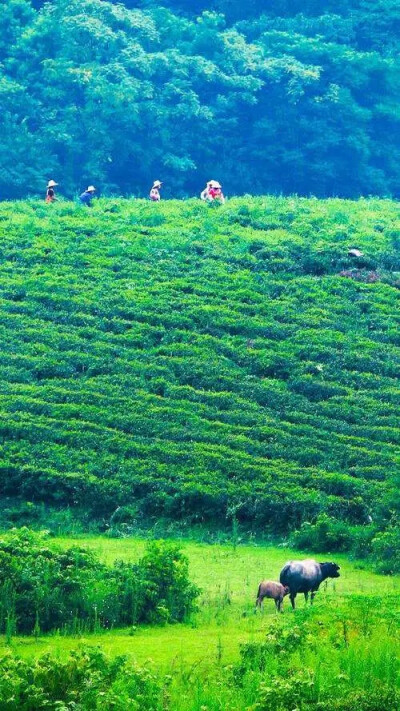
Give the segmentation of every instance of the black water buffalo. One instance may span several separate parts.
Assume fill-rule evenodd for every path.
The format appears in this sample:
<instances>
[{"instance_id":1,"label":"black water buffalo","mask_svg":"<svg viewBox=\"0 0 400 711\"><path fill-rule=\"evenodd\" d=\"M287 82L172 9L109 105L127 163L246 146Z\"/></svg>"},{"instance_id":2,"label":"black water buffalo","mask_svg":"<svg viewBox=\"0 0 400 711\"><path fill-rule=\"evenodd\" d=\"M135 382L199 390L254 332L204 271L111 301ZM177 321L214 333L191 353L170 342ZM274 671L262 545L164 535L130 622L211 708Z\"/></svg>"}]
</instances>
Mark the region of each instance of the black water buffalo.
<instances>
[{"instance_id":1,"label":"black water buffalo","mask_svg":"<svg viewBox=\"0 0 400 711\"><path fill-rule=\"evenodd\" d=\"M319 563L312 559L308 559L300 561L291 561L286 564L281 571L280 576L280 581L282 585L289 587L292 607L295 608L295 598L298 593L304 593L306 602L311 591L311 603L321 583L328 578L336 578L340 577L340 568L337 564L330 562Z\"/></svg>"},{"instance_id":2,"label":"black water buffalo","mask_svg":"<svg viewBox=\"0 0 400 711\"><path fill-rule=\"evenodd\" d=\"M265 580L260 583L258 590L256 604L256 608L257 606L261 609L264 598L274 599L276 607L278 612L281 611L284 596L289 594L289 588L277 582Z\"/></svg>"}]
</instances>

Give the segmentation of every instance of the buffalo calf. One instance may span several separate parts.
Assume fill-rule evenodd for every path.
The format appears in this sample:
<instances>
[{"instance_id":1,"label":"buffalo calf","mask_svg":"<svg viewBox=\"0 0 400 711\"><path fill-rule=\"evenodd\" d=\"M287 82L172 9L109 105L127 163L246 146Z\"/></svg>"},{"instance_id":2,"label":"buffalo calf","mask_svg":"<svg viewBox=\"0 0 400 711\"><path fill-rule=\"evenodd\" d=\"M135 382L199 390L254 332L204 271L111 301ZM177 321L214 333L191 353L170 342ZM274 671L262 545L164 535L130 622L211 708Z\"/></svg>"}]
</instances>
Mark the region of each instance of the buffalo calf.
<instances>
[{"instance_id":1,"label":"buffalo calf","mask_svg":"<svg viewBox=\"0 0 400 711\"><path fill-rule=\"evenodd\" d=\"M262 605L264 598L274 599L276 607L278 612L281 611L284 596L289 593L289 588L277 582L265 580L260 583L258 590L256 603L256 607L262 609Z\"/></svg>"}]
</instances>

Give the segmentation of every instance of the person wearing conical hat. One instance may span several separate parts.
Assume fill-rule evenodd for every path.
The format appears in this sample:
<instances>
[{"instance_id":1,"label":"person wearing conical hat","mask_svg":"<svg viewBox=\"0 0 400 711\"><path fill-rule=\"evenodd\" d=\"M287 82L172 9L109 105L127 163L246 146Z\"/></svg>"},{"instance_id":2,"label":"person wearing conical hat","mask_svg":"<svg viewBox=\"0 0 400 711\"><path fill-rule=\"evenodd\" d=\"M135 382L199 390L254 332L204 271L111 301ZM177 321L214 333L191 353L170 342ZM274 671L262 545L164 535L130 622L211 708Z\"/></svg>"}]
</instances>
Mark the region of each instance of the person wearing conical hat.
<instances>
[{"instance_id":1,"label":"person wearing conical hat","mask_svg":"<svg viewBox=\"0 0 400 711\"><path fill-rule=\"evenodd\" d=\"M160 201L161 197L159 192L162 185L162 184L163 183L158 180L154 181L154 182L149 195L150 200L155 201Z\"/></svg>"},{"instance_id":2,"label":"person wearing conical hat","mask_svg":"<svg viewBox=\"0 0 400 711\"><path fill-rule=\"evenodd\" d=\"M49 180L47 186L45 202L50 203L54 202L57 198L56 197L54 188L59 184L54 181L55 180Z\"/></svg>"},{"instance_id":3,"label":"person wearing conical hat","mask_svg":"<svg viewBox=\"0 0 400 711\"><path fill-rule=\"evenodd\" d=\"M94 197L94 193L97 189L92 185L90 185L80 196L79 198L80 202L88 207L90 207L92 201Z\"/></svg>"},{"instance_id":4,"label":"person wearing conical hat","mask_svg":"<svg viewBox=\"0 0 400 711\"><path fill-rule=\"evenodd\" d=\"M206 184L206 186L200 194L200 199L204 201L208 200L208 196L211 184L214 181L208 181Z\"/></svg>"},{"instance_id":5,"label":"person wearing conical hat","mask_svg":"<svg viewBox=\"0 0 400 711\"><path fill-rule=\"evenodd\" d=\"M205 191L201 194L206 193L204 199L210 202L219 202L220 204L224 204L225 198L222 192L222 188L219 182L214 180L210 180L207 184Z\"/></svg>"}]
</instances>

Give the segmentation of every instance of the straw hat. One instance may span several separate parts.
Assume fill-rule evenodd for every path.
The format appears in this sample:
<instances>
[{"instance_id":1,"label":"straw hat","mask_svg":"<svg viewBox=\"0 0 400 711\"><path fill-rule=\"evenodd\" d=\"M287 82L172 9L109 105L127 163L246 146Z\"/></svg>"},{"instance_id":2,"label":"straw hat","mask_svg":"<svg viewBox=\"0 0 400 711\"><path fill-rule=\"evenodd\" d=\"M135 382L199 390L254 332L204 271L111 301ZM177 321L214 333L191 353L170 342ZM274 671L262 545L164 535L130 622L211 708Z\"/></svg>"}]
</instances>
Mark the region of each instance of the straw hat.
<instances>
[{"instance_id":1,"label":"straw hat","mask_svg":"<svg viewBox=\"0 0 400 711\"><path fill-rule=\"evenodd\" d=\"M87 188L87 192L92 192L96 191L96 188L94 186L91 185Z\"/></svg>"},{"instance_id":2,"label":"straw hat","mask_svg":"<svg viewBox=\"0 0 400 711\"><path fill-rule=\"evenodd\" d=\"M59 184L53 180L49 180L47 186L48 188L57 186Z\"/></svg>"},{"instance_id":3,"label":"straw hat","mask_svg":"<svg viewBox=\"0 0 400 711\"><path fill-rule=\"evenodd\" d=\"M162 182L158 180L155 180L153 184L153 188L157 188L161 186L162 184Z\"/></svg>"},{"instance_id":4,"label":"straw hat","mask_svg":"<svg viewBox=\"0 0 400 711\"><path fill-rule=\"evenodd\" d=\"M353 248L348 250L348 255L358 257L364 256L362 251L355 248Z\"/></svg>"}]
</instances>

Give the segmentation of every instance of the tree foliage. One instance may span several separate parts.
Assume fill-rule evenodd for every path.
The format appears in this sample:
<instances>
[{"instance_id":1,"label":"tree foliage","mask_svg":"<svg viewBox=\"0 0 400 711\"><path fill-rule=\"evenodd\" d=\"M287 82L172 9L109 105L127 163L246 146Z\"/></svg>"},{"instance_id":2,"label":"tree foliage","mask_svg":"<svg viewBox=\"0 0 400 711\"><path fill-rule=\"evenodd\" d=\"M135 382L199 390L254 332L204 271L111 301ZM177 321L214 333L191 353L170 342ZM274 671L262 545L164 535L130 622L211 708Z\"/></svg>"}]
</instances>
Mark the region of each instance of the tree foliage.
<instances>
[{"instance_id":1,"label":"tree foliage","mask_svg":"<svg viewBox=\"0 0 400 711\"><path fill-rule=\"evenodd\" d=\"M0 127L2 138L0 153L0 195L7 198L39 193L50 176L62 183L63 194L71 196L91 181L107 193L144 194L155 176L165 180L165 194L183 196L198 193L211 174L223 179L228 193L263 192L355 196L361 194L399 194L400 136L397 100L399 89L398 43L399 11L394 0L324 3L270 1L260 14L259 3L216 0L211 9L207 3L141 1L120 3L90 0L83 5L79 0L55 0L50 3L11 0L0 7L2 34L0 42Z\"/></svg>"}]
</instances>

